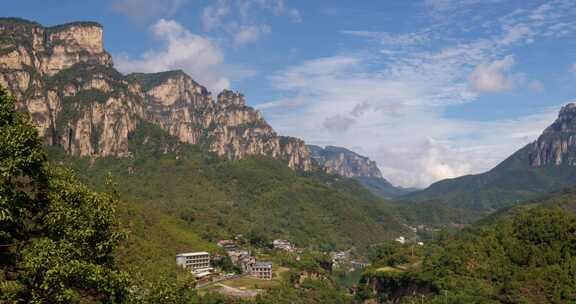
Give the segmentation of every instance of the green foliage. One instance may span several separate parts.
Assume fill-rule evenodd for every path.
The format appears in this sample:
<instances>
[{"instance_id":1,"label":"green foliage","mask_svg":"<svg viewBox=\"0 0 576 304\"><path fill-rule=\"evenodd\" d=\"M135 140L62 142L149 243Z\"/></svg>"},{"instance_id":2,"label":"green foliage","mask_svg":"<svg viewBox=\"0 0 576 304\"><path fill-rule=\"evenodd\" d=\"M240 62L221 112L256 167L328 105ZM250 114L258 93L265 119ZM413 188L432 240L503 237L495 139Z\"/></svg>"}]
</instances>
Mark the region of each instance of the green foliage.
<instances>
[{"instance_id":1,"label":"green foliage","mask_svg":"<svg viewBox=\"0 0 576 304\"><path fill-rule=\"evenodd\" d=\"M67 303L87 300L109 302L122 302L128 298L128 280L127 275L114 269L114 250L122 235L117 231L116 200L114 194L93 192L78 182L69 171L53 168L48 170L45 166L45 157L36 130L25 116L14 112L14 102L4 89L0 90L0 223L0 301L14 301L32 303Z\"/></svg>"},{"instance_id":2,"label":"green foliage","mask_svg":"<svg viewBox=\"0 0 576 304\"><path fill-rule=\"evenodd\" d=\"M388 266L393 267L413 263L419 260L422 255L422 247L412 243L410 244L403 244L393 241L385 241L370 248L369 255L370 258L374 267L381 267Z\"/></svg>"},{"instance_id":3,"label":"green foliage","mask_svg":"<svg viewBox=\"0 0 576 304\"><path fill-rule=\"evenodd\" d=\"M550 192L574 185L576 181L576 171L573 166L565 164L559 166L551 165L540 167L531 167L529 159L531 146L528 145L518 151L490 171L481 174L464 176L437 182L425 190L412 193L402 197L404 205L414 202L420 203L414 206L409 206L403 211L416 223L470 223L499 209L515 205L526 200L536 199ZM440 208L441 212L433 211Z\"/></svg>"},{"instance_id":4,"label":"green foliage","mask_svg":"<svg viewBox=\"0 0 576 304\"><path fill-rule=\"evenodd\" d=\"M130 82L135 82L139 84L146 91L151 89L163 83L167 80L171 78L182 77L188 77L182 70L174 70L172 71L168 71L156 73L133 73L126 76ZM206 94L207 92L204 88L202 93ZM191 79L190 79L194 84L199 85Z\"/></svg>"},{"instance_id":5,"label":"green foliage","mask_svg":"<svg viewBox=\"0 0 576 304\"><path fill-rule=\"evenodd\" d=\"M489 225L470 228L454 235L445 235L434 244L428 247L421 269L405 272L390 272L366 275L366 280L378 280L381 293L389 300L392 296L391 291L411 290L418 286L430 286L426 289L419 289L419 293L432 299L432 303L441 303L444 299L451 303L570 303L576 301L576 215L549 203L566 200L561 198L550 200L544 205L516 210ZM395 297L405 297L408 295L395 295Z\"/></svg>"},{"instance_id":6,"label":"green foliage","mask_svg":"<svg viewBox=\"0 0 576 304\"><path fill-rule=\"evenodd\" d=\"M327 180L320 176L303 176L292 170L280 161L262 157L253 157L238 161L227 161L201 151L198 147L180 144L156 127L142 123L138 130L131 135L129 145L134 157L121 159L111 158L101 158L92 163L88 159L74 158L52 153L52 160L62 160L84 176L85 180L99 189L106 173L111 172L117 179L121 197L137 208L153 208L180 221L188 229L209 242L242 234L256 247L266 247L274 238L289 238L298 245L327 251L336 248L346 249L355 244L368 244L390 238L403 229L394 216L388 204L370 193L357 182L345 179Z\"/></svg>"},{"instance_id":7,"label":"green foliage","mask_svg":"<svg viewBox=\"0 0 576 304\"><path fill-rule=\"evenodd\" d=\"M288 285L284 285L280 287L269 290L265 293L257 296L255 300L255 304L309 304L332 303L337 304L352 303L352 299L342 290L338 288L328 281L320 280L315 281L307 280L305 283L303 288L295 288Z\"/></svg>"}]
</instances>

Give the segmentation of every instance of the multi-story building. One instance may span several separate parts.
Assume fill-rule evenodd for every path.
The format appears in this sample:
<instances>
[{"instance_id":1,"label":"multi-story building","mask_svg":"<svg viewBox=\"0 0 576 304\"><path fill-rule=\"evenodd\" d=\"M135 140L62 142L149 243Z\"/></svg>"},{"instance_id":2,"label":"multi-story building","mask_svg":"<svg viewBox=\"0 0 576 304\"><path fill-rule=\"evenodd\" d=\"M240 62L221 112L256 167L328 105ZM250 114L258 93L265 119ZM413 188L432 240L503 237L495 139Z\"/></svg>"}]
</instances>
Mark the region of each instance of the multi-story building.
<instances>
[{"instance_id":1,"label":"multi-story building","mask_svg":"<svg viewBox=\"0 0 576 304\"><path fill-rule=\"evenodd\" d=\"M238 250L238 247L236 243L232 240L219 240L217 244L218 246L223 248L225 251L229 252Z\"/></svg>"},{"instance_id":2,"label":"multi-story building","mask_svg":"<svg viewBox=\"0 0 576 304\"><path fill-rule=\"evenodd\" d=\"M211 270L210 258L210 254L207 252L192 252L190 253L181 253L176 256L176 263L180 266L189 269L193 272L200 272L204 271Z\"/></svg>"},{"instance_id":3,"label":"multi-story building","mask_svg":"<svg viewBox=\"0 0 576 304\"><path fill-rule=\"evenodd\" d=\"M271 280L272 278L272 263L270 262L255 262L251 267L251 269L250 274L255 277L261 279L267 280Z\"/></svg>"}]
</instances>

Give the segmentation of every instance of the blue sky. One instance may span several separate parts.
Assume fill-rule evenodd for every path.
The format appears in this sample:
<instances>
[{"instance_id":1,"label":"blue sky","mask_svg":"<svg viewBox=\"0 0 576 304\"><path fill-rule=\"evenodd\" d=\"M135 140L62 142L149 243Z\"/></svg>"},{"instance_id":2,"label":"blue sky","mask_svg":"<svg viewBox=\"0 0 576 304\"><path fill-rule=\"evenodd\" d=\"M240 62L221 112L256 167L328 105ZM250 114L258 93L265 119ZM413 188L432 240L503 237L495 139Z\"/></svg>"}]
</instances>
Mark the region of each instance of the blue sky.
<instances>
[{"instance_id":1,"label":"blue sky","mask_svg":"<svg viewBox=\"0 0 576 304\"><path fill-rule=\"evenodd\" d=\"M312 144L344 146L376 160L386 178L398 185L422 187L440 179L481 172L491 168L516 150L536 138L543 129L553 121L560 106L576 98L576 2L572 0L535 1L531 0L311 1L267 0L164 0L39 1L21 0L4 3L3 14L37 21L47 26L81 20L99 21L105 27L105 48L113 55L116 67L123 72L139 71L150 72L181 68L214 92L227 88L242 91L250 105L257 107L279 133L299 137Z\"/></svg>"}]
</instances>

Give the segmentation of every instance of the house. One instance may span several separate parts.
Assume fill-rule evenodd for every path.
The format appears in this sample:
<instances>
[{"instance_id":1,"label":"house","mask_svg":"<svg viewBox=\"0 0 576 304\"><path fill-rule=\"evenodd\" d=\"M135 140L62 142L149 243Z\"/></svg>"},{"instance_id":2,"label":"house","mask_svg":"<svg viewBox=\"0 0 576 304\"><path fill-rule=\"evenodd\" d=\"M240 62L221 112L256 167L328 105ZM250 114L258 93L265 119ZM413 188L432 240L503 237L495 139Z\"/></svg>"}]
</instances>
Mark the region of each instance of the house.
<instances>
[{"instance_id":1,"label":"house","mask_svg":"<svg viewBox=\"0 0 576 304\"><path fill-rule=\"evenodd\" d=\"M341 266L349 263L351 258L351 254L350 250L346 250L348 251L342 251L330 252L331 262L331 268L337 268L341 267Z\"/></svg>"},{"instance_id":2,"label":"house","mask_svg":"<svg viewBox=\"0 0 576 304\"><path fill-rule=\"evenodd\" d=\"M207 252L191 252L189 253L183 253L176 255L176 264L191 271L197 278L201 278L207 276L212 273L213 269L211 266L210 254Z\"/></svg>"},{"instance_id":3,"label":"house","mask_svg":"<svg viewBox=\"0 0 576 304\"><path fill-rule=\"evenodd\" d=\"M233 264L238 265L239 262L243 256L251 256L250 251L246 250L237 250L233 251L229 251L227 252Z\"/></svg>"},{"instance_id":4,"label":"house","mask_svg":"<svg viewBox=\"0 0 576 304\"><path fill-rule=\"evenodd\" d=\"M267 280L271 280L272 278L272 262L256 262L251 266L250 275L252 276L261 279Z\"/></svg>"},{"instance_id":5,"label":"house","mask_svg":"<svg viewBox=\"0 0 576 304\"><path fill-rule=\"evenodd\" d=\"M240 256L239 257L237 263L237 264L241 269L243 273L250 273L254 264L256 263L256 261L255 257L254 257L249 254L245 254Z\"/></svg>"},{"instance_id":6,"label":"house","mask_svg":"<svg viewBox=\"0 0 576 304\"><path fill-rule=\"evenodd\" d=\"M401 244L405 244L406 242L406 240L404 236L401 236L397 238L396 237L395 241Z\"/></svg>"},{"instance_id":7,"label":"house","mask_svg":"<svg viewBox=\"0 0 576 304\"><path fill-rule=\"evenodd\" d=\"M217 245L222 248L226 251L228 252L230 251L234 251L238 250L238 246L236 245L235 241L231 240L221 240L217 242Z\"/></svg>"},{"instance_id":8,"label":"house","mask_svg":"<svg viewBox=\"0 0 576 304\"><path fill-rule=\"evenodd\" d=\"M274 249L288 251L288 252L292 252L295 250L295 246L291 243L289 241L280 239L275 239L272 244Z\"/></svg>"}]
</instances>

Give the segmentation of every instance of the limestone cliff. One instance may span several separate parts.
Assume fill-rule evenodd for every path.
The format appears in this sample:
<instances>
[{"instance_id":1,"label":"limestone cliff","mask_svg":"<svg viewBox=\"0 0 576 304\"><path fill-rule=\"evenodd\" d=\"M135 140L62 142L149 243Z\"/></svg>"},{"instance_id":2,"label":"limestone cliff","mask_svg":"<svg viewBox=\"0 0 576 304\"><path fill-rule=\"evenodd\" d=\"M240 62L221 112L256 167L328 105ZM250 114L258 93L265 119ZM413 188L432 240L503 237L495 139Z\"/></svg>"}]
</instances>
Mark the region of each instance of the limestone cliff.
<instances>
[{"instance_id":1,"label":"limestone cliff","mask_svg":"<svg viewBox=\"0 0 576 304\"><path fill-rule=\"evenodd\" d=\"M100 24L89 22L72 23L53 27L44 27L34 22L11 18L0 18L0 84L8 88L17 100L17 107L29 112L46 144L62 146L68 153L85 156L130 155L129 142L130 135L143 123L153 123L184 143L198 144L219 155L233 159L241 159L249 155L265 155L286 161L291 168L311 171L312 163L308 149L300 139L278 136L258 111L246 105L242 94L230 91L222 91L215 102L207 90L181 71L172 71L163 73L122 75L113 68L112 58L103 48L103 30Z\"/></svg>"},{"instance_id":2,"label":"limestone cliff","mask_svg":"<svg viewBox=\"0 0 576 304\"><path fill-rule=\"evenodd\" d=\"M394 186L383 177L375 161L370 160L369 158L358 154L342 147L328 146L324 148L312 145L308 145L312 158L325 172L355 179L357 180L374 193L385 198L394 198L414 190Z\"/></svg>"},{"instance_id":3,"label":"limestone cliff","mask_svg":"<svg viewBox=\"0 0 576 304\"><path fill-rule=\"evenodd\" d=\"M324 168L327 173L335 174L346 177L367 177L382 178L382 175L375 162L366 157L360 155L342 147L328 146L324 148L318 147L320 146L308 145L313 158L318 164Z\"/></svg>"},{"instance_id":4,"label":"limestone cliff","mask_svg":"<svg viewBox=\"0 0 576 304\"><path fill-rule=\"evenodd\" d=\"M559 166L560 165L567 165L572 166L576 165L576 103L569 103L560 110L558 117L555 122L545 129L541 136L533 143L529 147L529 161L531 166L536 167L551 165Z\"/></svg>"}]
</instances>

